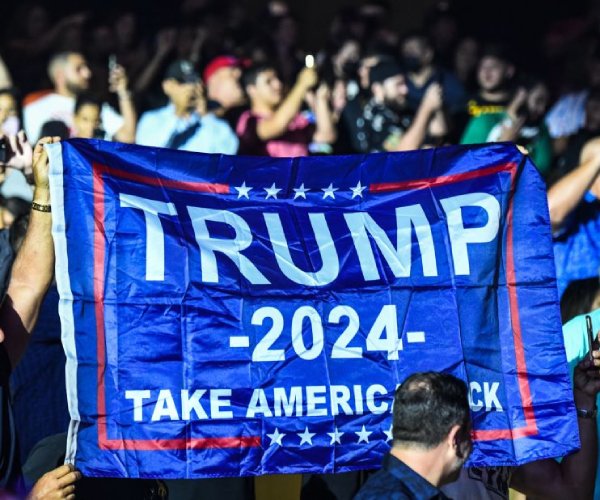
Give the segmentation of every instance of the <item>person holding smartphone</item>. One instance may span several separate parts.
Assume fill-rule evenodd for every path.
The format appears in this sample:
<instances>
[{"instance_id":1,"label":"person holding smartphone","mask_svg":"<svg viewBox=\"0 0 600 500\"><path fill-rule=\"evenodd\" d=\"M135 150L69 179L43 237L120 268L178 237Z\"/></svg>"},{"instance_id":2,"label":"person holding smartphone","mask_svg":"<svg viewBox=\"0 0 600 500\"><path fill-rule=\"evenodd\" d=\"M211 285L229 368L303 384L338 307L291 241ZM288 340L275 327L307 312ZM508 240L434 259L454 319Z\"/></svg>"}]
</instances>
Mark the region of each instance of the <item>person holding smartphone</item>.
<instances>
[{"instance_id":1,"label":"person holding smartphone","mask_svg":"<svg viewBox=\"0 0 600 500\"><path fill-rule=\"evenodd\" d=\"M283 92L283 85L275 68L269 64L254 65L246 70L243 76L243 83L250 102L250 108L240 116L236 129L240 142L239 154L285 157L307 156L310 143L333 144L336 138L336 132L333 118L329 103L329 88L323 83L319 84L317 72L314 66L314 58L307 56L305 67L299 73L295 83L286 96ZM300 112L305 100L309 101L310 113Z\"/></svg>"}]
</instances>

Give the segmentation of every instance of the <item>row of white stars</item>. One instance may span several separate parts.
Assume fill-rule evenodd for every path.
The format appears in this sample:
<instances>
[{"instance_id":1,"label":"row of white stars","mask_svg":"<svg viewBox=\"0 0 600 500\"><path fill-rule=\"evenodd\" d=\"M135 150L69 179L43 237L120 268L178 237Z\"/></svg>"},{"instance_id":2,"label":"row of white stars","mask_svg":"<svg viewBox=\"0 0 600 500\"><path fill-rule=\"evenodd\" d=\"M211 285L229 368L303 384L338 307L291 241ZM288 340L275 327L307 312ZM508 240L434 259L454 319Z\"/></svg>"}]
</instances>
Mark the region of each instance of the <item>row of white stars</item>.
<instances>
[{"instance_id":1,"label":"row of white stars","mask_svg":"<svg viewBox=\"0 0 600 500\"><path fill-rule=\"evenodd\" d=\"M283 446L283 438L288 434L280 432L277 426L274 432L266 435L271 441L270 446L276 445ZM308 427L305 427L305 430L301 433L295 433L300 439L300 446L304 444L312 445L312 438L317 434L309 432ZM333 432L327 434L330 438L330 445L341 444L341 436L345 434L352 434L339 431L337 427L335 427ZM358 437L357 444L362 442L369 443L369 436L374 432L370 431L367 431L364 424L359 432L354 432ZM387 437L386 442L392 441L392 427L391 424L389 430L383 432Z\"/></svg>"},{"instance_id":2,"label":"row of white stars","mask_svg":"<svg viewBox=\"0 0 600 500\"><path fill-rule=\"evenodd\" d=\"M249 192L255 188L247 186L245 180L241 186L234 186L234 188L238 193L238 199L243 198L249 199ZM282 191L282 189L277 187L274 182L271 187L261 189L266 193L265 199L273 198L278 199L278 193ZM328 198L335 199L335 192L339 190L336 186L335 188L331 182L328 187L319 189L323 192L322 199L326 199ZM294 199L301 198L306 199L306 193L312 190L306 187L303 182L299 187L293 188L294 194ZM350 187L352 194L352 200L356 197L363 198L363 192L367 187L361 185L360 180L355 187Z\"/></svg>"}]
</instances>

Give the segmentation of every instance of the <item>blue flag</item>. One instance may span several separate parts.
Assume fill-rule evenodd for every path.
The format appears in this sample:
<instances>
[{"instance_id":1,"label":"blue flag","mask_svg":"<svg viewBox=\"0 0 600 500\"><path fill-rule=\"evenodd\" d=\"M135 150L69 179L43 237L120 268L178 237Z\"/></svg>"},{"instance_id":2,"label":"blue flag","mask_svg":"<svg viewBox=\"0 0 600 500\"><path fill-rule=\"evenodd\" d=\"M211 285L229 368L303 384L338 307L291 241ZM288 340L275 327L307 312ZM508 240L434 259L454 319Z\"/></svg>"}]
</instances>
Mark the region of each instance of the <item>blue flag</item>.
<instances>
[{"instance_id":1,"label":"blue flag","mask_svg":"<svg viewBox=\"0 0 600 500\"><path fill-rule=\"evenodd\" d=\"M66 457L88 476L187 478L309 472L329 473L378 468L391 443L392 401L395 388L411 372L432 370L449 372L467 381L474 428L473 465L513 465L571 453L579 446L575 413L562 339L545 187L532 163L511 145L454 147L404 153L281 159L199 154L90 140L72 140L50 145L53 225L71 420Z\"/></svg>"}]
</instances>

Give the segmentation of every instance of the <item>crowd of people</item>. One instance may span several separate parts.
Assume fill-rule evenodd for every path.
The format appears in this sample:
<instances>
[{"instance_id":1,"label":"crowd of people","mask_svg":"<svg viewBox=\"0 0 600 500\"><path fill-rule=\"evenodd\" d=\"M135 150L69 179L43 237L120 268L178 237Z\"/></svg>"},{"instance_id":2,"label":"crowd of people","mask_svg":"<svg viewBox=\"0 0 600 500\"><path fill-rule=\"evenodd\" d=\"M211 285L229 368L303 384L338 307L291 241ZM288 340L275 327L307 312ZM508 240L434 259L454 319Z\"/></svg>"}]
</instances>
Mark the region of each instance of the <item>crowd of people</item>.
<instances>
[{"instance_id":1,"label":"crowd of people","mask_svg":"<svg viewBox=\"0 0 600 500\"><path fill-rule=\"evenodd\" d=\"M324 47L310 53L301 49L297 15L284 0L267 1L255 24L241 1L184 0L174 21L155 30L140 22L140 13L124 8L101 12L76 12L55 20L43 3L22 3L0 42L0 220L0 289L6 296L0 315L3 342L0 391L2 436L0 470L5 488L12 485L14 467L24 474L26 490L38 482L32 498L71 498L78 475L68 467L57 468L62 458L50 451L63 448L68 419L56 291L46 270L31 269L46 265L51 246L47 192L47 158L34 143L76 138L91 138L206 153L279 157L394 152L458 144L514 142L525 151L546 183L563 323L600 307L600 53L600 9L592 4L587 15L549 24L536 50L536 61L523 61L521 47L469 32L450 0L435 2L421 29L403 34L390 25L391 1L367 0L361 6L342 8L332 20ZM455 405L456 420L421 441L394 429L395 449L381 473L371 476L359 498L396 498L386 489L412 460L402 442L420 442L428 450L445 448L446 461L436 462L435 480L423 470L427 483L411 483L405 498L438 498L440 487L468 455L467 420L457 407L464 406L459 383L427 375L424 383L456 394L455 401L435 403ZM598 437L594 418L581 418L580 431L593 445L559 463L536 463L496 476L488 498L506 498L509 484L527 493L551 497L587 498L594 480ZM197 489L176 480L168 484L169 498L252 498L252 486L241 480L203 482ZM324 490L333 498L349 498L357 493L365 478L357 476L310 478L304 482L305 498ZM106 498L115 489L128 498L162 498L165 486L154 481L126 486L91 482L82 498ZM576 404L592 412L599 387L582 375L575 382ZM395 395L413 405L410 392ZM23 330L23 335L10 337L6 329ZM408 422L406 415L395 416L395 422ZM582 364L580 374L591 368Z\"/></svg>"}]
</instances>

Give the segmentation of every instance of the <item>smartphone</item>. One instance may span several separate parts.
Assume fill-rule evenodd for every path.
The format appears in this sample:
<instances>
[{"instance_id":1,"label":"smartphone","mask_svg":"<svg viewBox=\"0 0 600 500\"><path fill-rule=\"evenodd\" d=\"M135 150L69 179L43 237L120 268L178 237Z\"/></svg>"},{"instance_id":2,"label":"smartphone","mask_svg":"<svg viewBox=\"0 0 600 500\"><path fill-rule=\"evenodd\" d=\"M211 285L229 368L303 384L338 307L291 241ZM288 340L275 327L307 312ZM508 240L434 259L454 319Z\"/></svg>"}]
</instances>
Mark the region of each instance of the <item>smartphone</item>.
<instances>
[{"instance_id":1,"label":"smartphone","mask_svg":"<svg viewBox=\"0 0 600 500\"><path fill-rule=\"evenodd\" d=\"M0 138L0 164L4 164L7 162L8 158L8 147L7 140L5 137L1 137L3 138Z\"/></svg>"},{"instance_id":2,"label":"smartphone","mask_svg":"<svg viewBox=\"0 0 600 500\"><path fill-rule=\"evenodd\" d=\"M305 57L305 65L307 68L311 68L314 67L315 63L315 59L313 55L311 54L307 54Z\"/></svg>"},{"instance_id":3,"label":"smartphone","mask_svg":"<svg viewBox=\"0 0 600 500\"><path fill-rule=\"evenodd\" d=\"M109 72L112 72L117 65L117 59L115 54L111 54L108 58L108 66Z\"/></svg>"},{"instance_id":4,"label":"smartphone","mask_svg":"<svg viewBox=\"0 0 600 500\"><path fill-rule=\"evenodd\" d=\"M586 318L586 323L588 340L589 350L589 354L590 360L594 360L592 353L593 349L594 340L593 329L592 320L590 315L586 315L585 320Z\"/></svg>"}]
</instances>

